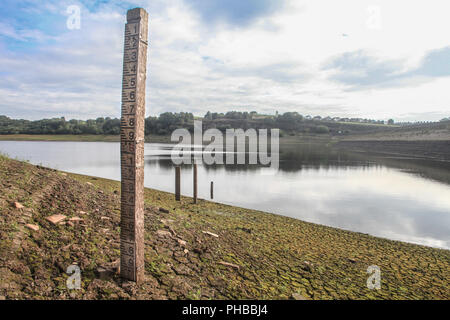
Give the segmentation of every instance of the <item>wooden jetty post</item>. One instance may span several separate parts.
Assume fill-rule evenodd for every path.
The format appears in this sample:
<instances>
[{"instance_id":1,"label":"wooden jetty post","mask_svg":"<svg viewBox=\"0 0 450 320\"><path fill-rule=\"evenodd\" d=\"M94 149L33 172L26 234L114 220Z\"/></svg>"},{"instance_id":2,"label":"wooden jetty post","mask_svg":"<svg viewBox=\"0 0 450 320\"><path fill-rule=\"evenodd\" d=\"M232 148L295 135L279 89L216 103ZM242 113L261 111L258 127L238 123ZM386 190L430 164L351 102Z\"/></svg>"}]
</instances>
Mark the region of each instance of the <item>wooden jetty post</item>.
<instances>
[{"instance_id":1,"label":"wooden jetty post","mask_svg":"<svg viewBox=\"0 0 450 320\"><path fill-rule=\"evenodd\" d=\"M180 182L181 170L180 166L176 166L175 169L175 199L176 201L180 201Z\"/></svg>"},{"instance_id":2,"label":"wooden jetty post","mask_svg":"<svg viewBox=\"0 0 450 320\"><path fill-rule=\"evenodd\" d=\"M214 184L213 186L213 181L211 181L210 188L210 198L213 199L213 190Z\"/></svg>"},{"instance_id":3,"label":"wooden jetty post","mask_svg":"<svg viewBox=\"0 0 450 320\"><path fill-rule=\"evenodd\" d=\"M121 137L121 215L120 224L121 228L120 239L120 274L123 279L134 281L138 283L144 279L144 136L145 114L145 93L146 71L148 39L148 14L143 8L135 8L127 11L127 22L125 26L123 70L122 93L122 110L120 131Z\"/></svg>"},{"instance_id":4,"label":"wooden jetty post","mask_svg":"<svg viewBox=\"0 0 450 320\"><path fill-rule=\"evenodd\" d=\"M197 181L198 183L197 176L197 165L195 162L193 165L193 201L195 205L197 202Z\"/></svg>"}]
</instances>

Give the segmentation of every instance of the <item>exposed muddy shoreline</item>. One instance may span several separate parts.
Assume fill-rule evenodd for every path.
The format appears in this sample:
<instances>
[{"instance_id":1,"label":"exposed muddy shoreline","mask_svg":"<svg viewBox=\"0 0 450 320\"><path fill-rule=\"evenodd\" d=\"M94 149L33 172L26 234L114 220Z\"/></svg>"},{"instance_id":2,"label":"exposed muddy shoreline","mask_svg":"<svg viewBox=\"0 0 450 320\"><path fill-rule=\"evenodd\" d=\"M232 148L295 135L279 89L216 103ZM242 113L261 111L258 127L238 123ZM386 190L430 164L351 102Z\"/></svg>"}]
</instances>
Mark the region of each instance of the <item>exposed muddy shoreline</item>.
<instances>
[{"instance_id":1,"label":"exposed muddy shoreline","mask_svg":"<svg viewBox=\"0 0 450 320\"><path fill-rule=\"evenodd\" d=\"M339 141L335 143L335 147L345 150L355 152L362 152L375 155L382 155L396 157L430 159L444 161L450 161L450 140L407 141L403 140L387 140L385 141L379 140L343 141Z\"/></svg>"},{"instance_id":2,"label":"exposed muddy shoreline","mask_svg":"<svg viewBox=\"0 0 450 320\"><path fill-rule=\"evenodd\" d=\"M10 299L268 299L288 299L299 295L307 299L449 299L450 263L450 251L385 239L306 222L282 216L200 200L194 205L191 198L183 197L180 202L174 200L173 194L145 188L145 282L139 286L122 282L117 273L119 253L120 213L120 182L61 172L9 159L0 155L0 280L0 296ZM81 268L82 290L67 290L65 269L75 262ZM372 265L379 266L382 274L380 291L367 289L367 268ZM67 218L63 224L54 225L46 219L53 214L64 214ZM40 227L37 231L29 228L27 224ZM19 202L25 207L17 208L13 202Z\"/></svg>"}]
</instances>

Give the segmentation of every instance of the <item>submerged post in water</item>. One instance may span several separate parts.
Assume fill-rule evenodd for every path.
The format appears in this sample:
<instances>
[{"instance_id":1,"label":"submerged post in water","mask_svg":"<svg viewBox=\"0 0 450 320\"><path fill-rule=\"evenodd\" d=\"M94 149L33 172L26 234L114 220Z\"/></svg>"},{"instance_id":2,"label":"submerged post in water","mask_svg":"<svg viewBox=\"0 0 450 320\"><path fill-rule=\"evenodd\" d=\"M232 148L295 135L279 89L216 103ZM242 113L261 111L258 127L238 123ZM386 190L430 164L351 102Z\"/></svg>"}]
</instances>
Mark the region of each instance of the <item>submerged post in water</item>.
<instances>
[{"instance_id":1,"label":"submerged post in water","mask_svg":"<svg viewBox=\"0 0 450 320\"><path fill-rule=\"evenodd\" d=\"M195 205L197 202L197 165L195 162L193 165L193 201Z\"/></svg>"},{"instance_id":2,"label":"submerged post in water","mask_svg":"<svg viewBox=\"0 0 450 320\"><path fill-rule=\"evenodd\" d=\"M210 188L210 198L213 199L213 194L214 196L213 192L214 184L213 186L213 181L211 181Z\"/></svg>"},{"instance_id":3,"label":"submerged post in water","mask_svg":"<svg viewBox=\"0 0 450 320\"><path fill-rule=\"evenodd\" d=\"M145 92L146 70L148 38L148 14L143 8L136 8L127 11L127 21L125 28L123 70L122 95L121 138L121 210L120 259L120 272L122 278L140 283L144 276L144 136L145 114Z\"/></svg>"},{"instance_id":4,"label":"submerged post in water","mask_svg":"<svg viewBox=\"0 0 450 320\"><path fill-rule=\"evenodd\" d=\"M175 166L175 199L176 201L180 201L180 181L181 169L178 165L176 168Z\"/></svg>"}]
</instances>

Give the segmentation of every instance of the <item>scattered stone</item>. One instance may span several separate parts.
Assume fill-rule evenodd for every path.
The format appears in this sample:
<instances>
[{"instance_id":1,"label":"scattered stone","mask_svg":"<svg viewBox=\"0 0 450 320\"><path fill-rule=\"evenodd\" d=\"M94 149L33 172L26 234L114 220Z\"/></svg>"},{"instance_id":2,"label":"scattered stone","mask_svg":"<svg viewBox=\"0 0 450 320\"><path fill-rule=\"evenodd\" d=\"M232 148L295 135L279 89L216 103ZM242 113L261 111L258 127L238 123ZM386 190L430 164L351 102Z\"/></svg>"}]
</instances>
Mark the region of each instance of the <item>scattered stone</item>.
<instances>
[{"instance_id":1,"label":"scattered stone","mask_svg":"<svg viewBox=\"0 0 450 320\"><path fill-rule=\"evenodd\" d=\"M98 213L99 211L98 207L97 209L93 210Z\"/></svg>"},{"instance_id":2,"label":"scattered stone","mask_svg":"<svg viewBox=\"0 0 450 320\"><path fill-rule=\"evenodd\" d=\"M219 261L218 263L223 265L226 266L231 267L238 270L240 269L240 266L239 266L235 264L230 263L222 261Z\"/></svg>"},{"instance_id":3,"label":"scattered stone","mask_svg":"<svg viewBox=\"0 0 450 320\"><path fill-rule=\"evenodd\" d=\"M303 261L305 262L299 267L305 271L310 272L312 272L312 268L311 267L313 264L307 261Z\"/></svg>"},{"instance_id":4,"label":"scattered stone","mask_svg":"<svg viewBox=\"0 0 450 320\"><path fill-rule=\"evenodd\" d=\"M218 238L220 236L216 234L208 231L201 231L205 234L207 234L214 237Z\"/></svg>"},{"instance_id":5,"label":"scattered stone","mask_svg":"<svg viewBox=\"0 0 450 320\"><path fill-rule=\"evenodd\" d=\"M165 225L169 225L171 223L175 221L171 219L161 219L160 221Z\"/></svg>"},{"instance_id":6,"label":"scattered stone","mask_svg":"<svg viewBox=\"0 0 450 320\"><path fill-rule=\"evenodd\" d=\"M292 299L297 300L308 300L307 298L298 293L293 293L291 297Z\"/></svg>"},{"instance_id":7,"label":"scattered stone","mask_svg":"<svg viewBox=\"0 0 450 320\"><path fill-rule=\"evenodd\" d=\"M57 214L55 215L51 215L53 216L46 217L46 221L47 220L54 224L57 224L61 222L66 219L66 216L61 214Z\"/></svg>"},{"instance_id":8,"label":"scattered stone","mask_svg":"<svg viewBox=\"0 0 450 320\"><path fill-rule=\"evenodd\" d=\"M176 274L181 275L190 275L192 272L192 270L185 265L184 264L180 264L180 265L174 267L173 270L174 270Z\"/></svg>"},{"instance_id":9,"label":"scattered stone","mask_svg":"<svg viewBox=\"0 0 450 320\"><path fill-rule=\"evenodd\" d=\"M115 261L108 263L106 269L109 269L119 274L120 272L120 259L116 259Z\"/></svg>"},{"instance_id":10,"label":"scattered stone","mask_svg":"<svg viewBox=\"0 0 450 320\"><path fill-rule=\"evenodd\" d=\"M161 230L157 230L157 232L156 232L159 237L164 237L168 236L171 237L172 235L169 231Z\"/></svg>"},{"instance_id":11,"label":"scattered stone","mask_svg":"<svg viewBox=\"0 0 450 320\"><path fill-rule=\"evenodd\" d=\"M67 174L65 173L61 173L62 176L67 176Z\"/></svg>"},{"instance_id":12,"label":"scattered stone","mask_svg":"<svg viewBox=\"0 0 450 320\"><path fill-rule=\"evenodd\" d=\"M30 218L32 217L32 213L30 212L24 212L22 215L27 217Z\"/></svg>"},{"instance_id":13,"label":"scattered stone","mask_svg":"<svg viewBox=\"0 0 450 320\"><path fill-rule=\"evenodd\" d=\"M169 210L161 207L159 207L159 211L165 213L169 213Z\"/></svg>"},{"instance_id":14,"label":"scattered stone","mask_svg":"<svg viewBox=\"0 0 450 320\"><path fill-rule=\"evenodd\" d=\"M174 229L170 226L168 226L168 228L173 235L176 236L177 236L177 234Z\"/></svg>"},{"instance_id":15,"label":"scattered stone","mask_svg":"<svg viewBox=\"0 0 450 320\"><path fill-rule=\"evenodd\" d=\"M74 227L74 223L70 221L69 221L67 222L66 223L66 224L72 227Z\"/></svg>"},{"instance_id":16,"label":"scattered stone","mask_svg":"<svg viewBox=\"0 0 450 320\"><path fill-rule=\"evenodd\" d=\"M21 209L25 207L20 203L18 202L14 202L14 207L17 209Z\"/></svg>"},{"instance_id":17,"label":"scattered stone","mask_svg":"<svg viewBox=\"0 0 450 320\"><path fill-rule=\"evenodd\" d=\"M98 276L101 280L106 280L110 278L114 275L114 271L102 267L98 267L100 268L97 268L97 272Z\"/></svg>"},{"instance_id":18,"label":"scattered stone","mask_svg":"<svg viewBox=\"0 0 450 320\"><path fill-rule=\"evenodd\" d=\"M124 290L129 294L132 295L136 294L137 290L137 286L135 282L129 281L123 281L121 285Z\"/></svg>"},{"instance_id":19,"label":"scattered stone","mask_svg":"<svg viewBox=\"0 0 450 320\"><path fill-rule=\"evenodd\" d=\"M39 226L32 224L26 224L26 227L34 231L38 231L39 230Z\"/></svg>"},{"instance_id":20,"label":"scattered stone","mask_svg":"<svg viewBox=\"0 0 450 320\"><path fill-rule=\"evenodd\" d=\"M87 182L85 183L91 186L93 186L93 184L89 182Z\"/></svg>"},{"instance_id":21,"label":"scattered stone","mask_svg":"<svg viewBox=\"0 0 450 320\"><path fill-rule=\"evenodd\" d=\"M181 239L177 239L179 245L184 247L185 245L186 247L187 242L186 241Z\"/></svg>"},{"instance_id":22,"label":"scattered stone","mask_svg":"<svg viewBox=\"0 0 450 320\"><path fill-rule=\"evenodd\" d=\"M80 210L79 213L81 215L87 214L87 212Z\"/></svg>"},{"instance_id":23,"label":"scattered stone","mask_svg":"<svg viewBox=\"0 0 450 320\"><path fill-rule=\"evenodd\" d=\"M247 233L251 234L252 231L250 231L252 230L244 227L239 227L236 229L241 230Z\"/></svg>"},{"instance_id":24,"label":"scattered stone","mask_svg":"<svg viewBox=\"0 0 450 320\"><path fill-rule=\"evenodd\" d=\"M77 222L84 221L82 218L78 217L73 217L68 220L71 222Z\"/></svg>"},{"instance_id":25,"label":"scattered stone","mask_svg":"<svg viewBox=\"0 0 450 320\"><path fill-rule=\"evenodd\" d=\"M62 262L60 261L55 261L54 264L59 270L59 271L63 273L66 272L66 268Z\"/></svg>"},{"instance_id":26,"label":"scattered stone","mask_svg":"<svg viewBox=\"0 0 450 320\"><path fill-rule=\"evenodd\" d=\"M110 217L102 216L101 215L101 220L111 220L111 218Z\"/></svg>"},{"instance_id":27,"label":"scattered stone","mask_svg":"<svg viewBox=\"0 0 450 320\"><path fill-rule=\"evenodd\" d=\"M189 250L188 249L184 249L183 253L184 252L186 254L188 254Z\"/></svg>"}]
</instances>

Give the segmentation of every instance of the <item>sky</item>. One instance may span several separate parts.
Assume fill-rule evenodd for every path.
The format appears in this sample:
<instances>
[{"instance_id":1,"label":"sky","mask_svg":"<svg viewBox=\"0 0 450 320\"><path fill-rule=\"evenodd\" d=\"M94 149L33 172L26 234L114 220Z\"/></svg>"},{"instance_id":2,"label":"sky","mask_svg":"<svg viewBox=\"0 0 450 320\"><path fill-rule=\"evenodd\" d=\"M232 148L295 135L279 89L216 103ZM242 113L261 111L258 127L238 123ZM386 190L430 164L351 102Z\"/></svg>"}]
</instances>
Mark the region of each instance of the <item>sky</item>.
<instances>
[{"instance_id":1,"label":"sky","mask_svg":"<svg viewBox=\"0 0 450 320\"><path fill-rule=\"evenodd\" d=\"M450 2L446 0L340 0L191 0L81 1L1 0L0 8L0 114L14 118L33 119L60 117L83 119L120 116L123 38L127 9L143 6L149 13L149 45L146 92L146 116L168 112L190 112L202 117L206 112L249 111L271 114L292 111L305 115L356 117L385 120L391 118L397 121L433 121L450 116L450 25Z\"/></svg>"}]
</instances>

